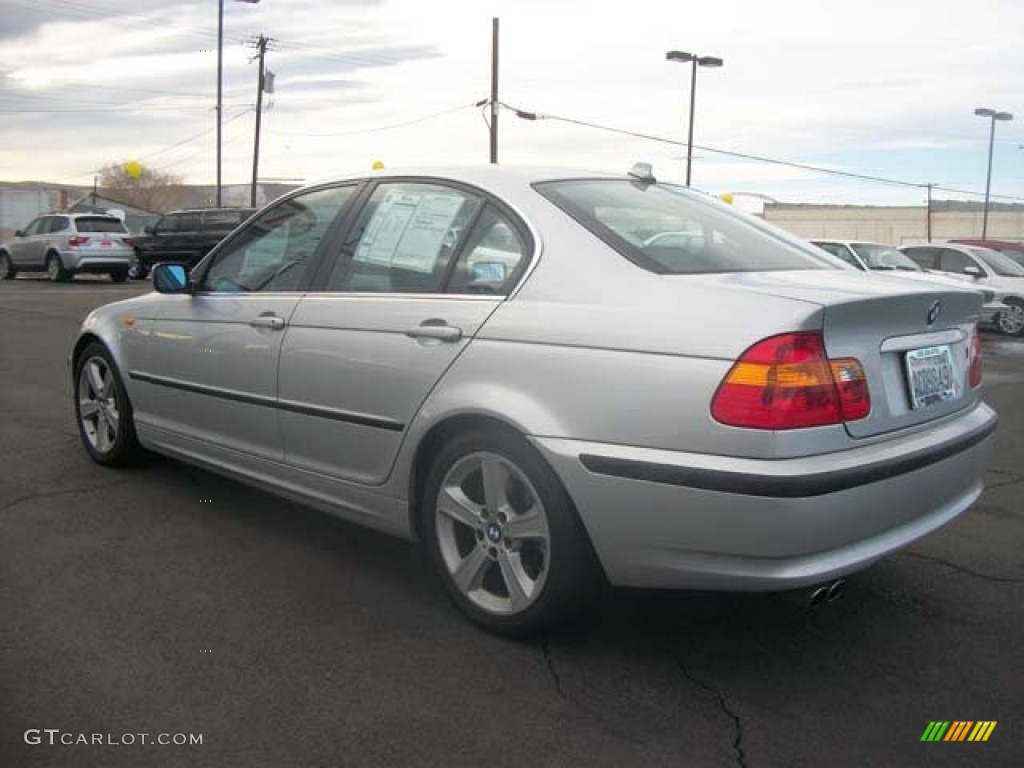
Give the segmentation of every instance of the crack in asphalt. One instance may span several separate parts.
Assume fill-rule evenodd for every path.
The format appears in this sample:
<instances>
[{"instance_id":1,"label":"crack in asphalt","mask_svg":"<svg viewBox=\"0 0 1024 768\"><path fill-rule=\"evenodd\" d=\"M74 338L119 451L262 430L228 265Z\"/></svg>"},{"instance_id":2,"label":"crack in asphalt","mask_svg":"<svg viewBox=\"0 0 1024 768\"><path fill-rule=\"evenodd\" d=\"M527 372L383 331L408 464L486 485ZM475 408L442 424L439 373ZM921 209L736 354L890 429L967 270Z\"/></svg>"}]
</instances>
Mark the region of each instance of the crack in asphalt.
<instances>
[{"instance_id":1,"label":"crack in asphalt","mask_svg":"<svg viewBox=\"0 0 1024 768\"><path fill-rule=\"evenodd\" d=\"M554 662L550 647L548 636L544 636L541 643L542 651L547 669L554 683L555 690L560 697L568 701L569 699L562 687L561 679L554 666Z\"/></svg>"},{"instance_id":2,"label":"crack in asphalt","mask_svg":"<svg viewBox=\"0 0 1024 768\"><path fill-rule=\"evenodd\" d=\"M747 768L746 756L742 747L742 739L743 733L741 719L729 706L723 694L707 683L693 675L681 660L676 659L679 668L686 679L697 686L714 695L717 699L719 707L725 715L731 719L735 728L735 734L732 745L737 757L737 761L740 768Z\"/></svg>"},{"instance_id":3,"label":"crack in asphalt","mask_svg":"<svg viewBox=\"0 0 1024 768\"><path fill-rule=\"evenodd\" d=\"M1019 584L1024 583L1024 578L1012 577L1001 577L979 572L946 560L941 558L908 551L895 553L901 556L915 558L936 564L945 566L956 571L981 579L997 583L1002 583Z\"/></svg>"},{"instance_id":4,"label":"crack in asphalt","mask_svg":"<svg viewBox=\"0 0 1024 768\"><path fill-rule=\"evenodd\" d=\"M39 493L34 493L16 498L0 506L0 512L6 511L27 501L38 499L55 497L65 495L77 493L84 493L111 488L124 485L124 481L118 481L118 482L75 488L66 489L58 491Z\"/></svg>"}]
</instances>

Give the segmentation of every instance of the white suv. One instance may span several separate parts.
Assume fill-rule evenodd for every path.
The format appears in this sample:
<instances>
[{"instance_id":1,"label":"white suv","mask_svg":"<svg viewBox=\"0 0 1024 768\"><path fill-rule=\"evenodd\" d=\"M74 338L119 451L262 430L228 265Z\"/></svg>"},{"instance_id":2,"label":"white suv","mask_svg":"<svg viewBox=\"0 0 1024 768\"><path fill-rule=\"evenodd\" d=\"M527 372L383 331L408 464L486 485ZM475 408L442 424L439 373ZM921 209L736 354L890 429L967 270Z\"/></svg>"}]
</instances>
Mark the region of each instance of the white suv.
<instances>
[{"instance_id":1,"label":"white suv","mask_svg":"<svg viewBox=\"0 0 1024 768\"><path fill-rule=\"evenodd\" d=\"M993 290L1008 308L999 315L998 326L1001 331L1009 335L1024 335L1024 267L998 251L982 247L949 243L934 243L925 245L904 246L900 250L929 272L947 276L977 287Z\"/></svg>"},{"instance_id":2,"label":"white suv","mask_svg":"<svg viewBox=\"0 0 1024 768\"><path fill-rule=\"evenodd\" d=\"M17 231L14 238L0 246L0 279L12 279L19 271L36 272L45 270L52 281L66 281L79 273L108 273L114 282L125 282L135 258L132 241L122 220L112 215L89 213L85 214L48 214L35 219L22 231Z\"/></svg>"}]
</instances>

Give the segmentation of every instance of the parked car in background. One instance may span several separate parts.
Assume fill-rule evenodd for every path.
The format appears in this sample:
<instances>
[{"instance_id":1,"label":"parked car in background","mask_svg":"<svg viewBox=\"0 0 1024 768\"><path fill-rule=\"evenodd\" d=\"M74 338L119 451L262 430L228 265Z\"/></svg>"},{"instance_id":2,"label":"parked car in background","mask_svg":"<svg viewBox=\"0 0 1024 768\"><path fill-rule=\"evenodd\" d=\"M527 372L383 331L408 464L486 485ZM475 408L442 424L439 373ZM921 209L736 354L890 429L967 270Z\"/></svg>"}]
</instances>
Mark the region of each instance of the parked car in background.
<instances>
[{"instance_id":1,"label":"parked car in background","mask_svg":"<svg viewBox=\"0 0 1024 768\"><path fill-rule=\"evenodd\" d=\"M770 591L810 587L818 597L839 594L841 579L950 522L977 500L997 418L981 398L980 294L959 286L882 279L837 267L834 257L703 195L656 181L647 167L622 175L485 165L477 168L392 171L320 182L281 198L227 237L191 274L180 264L154 267L154 293L98 308L87 317L71 352L73 401L84 450L100 465L126 464L146 448L223 472L362 524L418 541L452 601L468 617L494 632L515 635L539 632L581 606L605 579L618 586ZM700 243L656 234L700 231Z\"/></svg>"},{"instance_id":2,"label":"parked car in background","mask_svg":"<svg viewBox=\"0 0 1024 768\"><path fill-rule=\"evenodd\" d=\"M76 274L89 273L107 273L116 283L126 280L134 260L133 241L121 219L113 215L90 213L69 214L57 213L40 216L35 219L23 230L16 231L14 238L0 245L0 279L12 279L19 272L46 272L51 281L68 281Z\"/></svg>"},{"instance_id":3,"label":"parked car in background","mask_svg":"<svg viewBox=\"0 0 1024 768\"><path fill-rule=\"evenodd\" d=\"M138 264L133 273L133 277L144 278L156 263L173 262L194 266L220 241L255 212L254 208L207 208L173 211L163 216L154 224L146 228L145 234L136 238L135 246Z\"/></svg>"},{"instance_id":4,"label":"parked car in background","mask_svg":"<svg viewBox=\"0 0 1024 768\"><path fill-rule=\"evenodd\" d=\"M1024 242L1018 242L998 240L989 240L951 239L950 243L979 246L995 250L1009 257L1024 267Z\"/></svg>"},{"instance_id":5,"label":"parked car in background","mask_svg":"<svg viewBox=\"0 0 1024 768\"><path fill-rule=\"evenodd\" d=\"M933 243L919 245L905 246L899 249L927 271L954 277L973 286L984 287L994 290L1007 308L1000 313L997 326L1002 332L1011 335L1024 335L1024 267L1002 253L983 247L950 243Z\"/></svg>"},{"instance_id":6,"label":"parked car in background","mask_svg":"<svg viewBox=\"0 0 1024 768\"><path fill-rule=\"evenodd\" d=\"M965 281L961 279L926 271L912 259L893 246L865 241L815 239L810 242L860 270L885 272L902 277L935 283L963 285ZM983 305L980 314L980 322L985 325L997 325L1002 312L1008 309L1001 299L1001 294L992 288L978 288L983 298Z\"/></svg>"}]
</instances>

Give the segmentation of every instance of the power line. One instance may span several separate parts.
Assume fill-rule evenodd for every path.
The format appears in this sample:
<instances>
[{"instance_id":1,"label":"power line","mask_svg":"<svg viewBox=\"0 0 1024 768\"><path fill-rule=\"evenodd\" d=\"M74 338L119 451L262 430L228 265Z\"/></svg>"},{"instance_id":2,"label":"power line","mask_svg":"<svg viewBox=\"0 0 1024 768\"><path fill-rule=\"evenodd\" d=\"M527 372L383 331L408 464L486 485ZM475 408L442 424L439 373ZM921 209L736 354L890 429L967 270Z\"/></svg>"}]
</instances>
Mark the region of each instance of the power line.
<instances>
[{"instance_id":1,"label":"power line","mask_svg":"<svg viewBox=\"0 0 1024 768\"><path fill-rule=\"evenodd\" d=\"M318 133L290 132L268 129L268 131L277 135L290 136L323 137L337 137L355 135L395 129L428 121L443 116L475 107L477 104L465 104L460 106L416 118L405 122L369 128L337 133Z\"/></svg>"},{"instance_id":2,"label":"power line","mask_svg":"<svg viewBox=\"0 0 1024 768\"><path fill-rule=\"evenodd\" d=\"M870 182L910 188L926 189L928 184L844 171L774 158L693 144L693 148L706 152L741 159L749 160ZM676 146L686 147L686 142L572 118L518 109L500 101L499 105L512 111L521 118L528 120L550 120L572 124ZM952 193L979 196L985 193L951 188L933 184L933 189ZM991 195L991 197L1017 201L1024 201L1022 197L1003 195Z\"/></svg>"}]
</instances>

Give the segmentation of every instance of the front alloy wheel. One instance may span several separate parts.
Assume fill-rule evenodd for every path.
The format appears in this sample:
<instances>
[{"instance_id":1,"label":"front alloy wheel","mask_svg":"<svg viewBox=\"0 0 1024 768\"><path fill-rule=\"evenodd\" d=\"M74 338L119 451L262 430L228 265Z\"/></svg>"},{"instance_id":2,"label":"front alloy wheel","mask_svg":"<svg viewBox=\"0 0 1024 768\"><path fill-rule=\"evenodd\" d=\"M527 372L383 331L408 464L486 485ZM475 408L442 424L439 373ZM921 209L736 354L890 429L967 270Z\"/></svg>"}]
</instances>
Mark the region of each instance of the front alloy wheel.
<instances>
[{"instance_id":1,"label":"front alloy wheel","mask_svg":"<svg viewBox=\"0 0 1024 768\"><path fill-rule=\"evenodd\" d=\"M1000 313L998 320L998 326L1001 332L1008 335L1017 335L1024 332L1024 303L1013 300L1006 301L1007 308Z\"/></svg>"},{"instance_id":2,"label":"front alloy wheel","mask_svg":"<svg viewBox=\"0 0 1024 768\"><path fill-rule=\"evenodd\" d=\"M469 618L490 631L509 636L523 636L538 633L586 608L599 583L599 567L572 503L559 478L535 448L522 437L501 429L455 435L440 449L427 476L420 507L422 518L420 529L427 556L453 602Z\"/></svg>"},{"instance_id":3,"label":"front alloy wheel","mask_svg":"<svg viewBox=\"0 0 1024 768\"><path fill-rule=\"evenodd\" d=\"M83 445L92 458L99 463L109 465L120 465L128 463L138 457L141 451L135 434L131 407L119 376L105 348L98 344L91 344L79 358L75 383L75 409Z\"/></svg>"}]
</instances>

